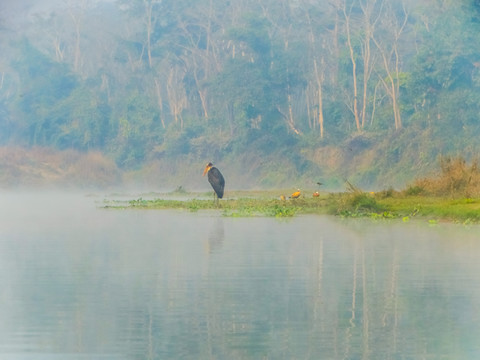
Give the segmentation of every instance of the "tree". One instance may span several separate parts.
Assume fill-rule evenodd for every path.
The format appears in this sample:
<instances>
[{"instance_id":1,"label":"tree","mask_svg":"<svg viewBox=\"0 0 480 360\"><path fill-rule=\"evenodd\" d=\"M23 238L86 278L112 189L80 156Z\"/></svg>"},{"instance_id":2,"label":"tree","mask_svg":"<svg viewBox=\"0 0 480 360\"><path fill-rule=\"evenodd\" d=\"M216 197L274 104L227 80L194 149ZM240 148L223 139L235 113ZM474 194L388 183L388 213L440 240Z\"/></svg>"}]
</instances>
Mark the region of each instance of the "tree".
<instances>
[{"instance_id":1,"label":"tree","mask_svg":"<svg viewBox=\"0 0 480 360\"><path fill-rule=\"evenodd\" d=\"M394 118L395 129L398 130L402 128L402 121L399 98L400 94L400 85L403 81L400 68L401 58L399 50L399 43L408 21L408 12L403 1L401 1L401 10L394 6L394 3L386 3L387 10L382 18L382 39L379 40L380 36L378 35L372 38L381 55L383 62L383 66L386 76L379 75L379 78L392 102L392 107Z\"/></svg>"},{"instance_id":2,"label":"tree","mask_svg":"<svg viewBox=\"0 0 480 360\"><path fill-rule=\"evenodd\" d=\"M368 112L373 112L376 99L371 95L375 88L371 81L371 77L377 66L377 55L372 48L372 43L374 40L374 35L376 31L383 31L383 29L377 30L379 22L383 15L383 9L385 0L356 0L352 1L344 0L336 2L336 5L343 16L343 29L348 56L350 63L352 94L348 94L347 89L345 89L347 96L347 103L354 117L355 127L358 132L366 128Z\"/></svg>"},{"instance_id":3,"label":"tree","mask_svg":"<svg viewBox=\"0 0 480 360\"><path fill-rule=\"evenodd\" d=\"M123 103L122 109L113 115L118 117L115 126L112 130L115 137L111 139L108 145L115 156L117 162L124 167L135 167L139 165L148 158L148 154L152 152L154 147L162 143L162 129L159 123L159 115L155 105L137 91L133 91L130 95Z\"/></svg>"},{"instance_id":4,"label":"tree","mask_svg":"<svg viewBox=\"0 0 480 360\"><path fill-rule=\"evenodd\" d=\"M476 13L473 8L460 3L450 3L443 13L439 14L435 21L429 21L428 26L424 25L417 41L419 43L418 50L409 65L411 73L406 80L405 87L405 95L412 108L412 118L424 126L430 126L439 130L445 127L452 127L456 129L473 129L472 124L477 122L478 115L477 102L473 99L479 97L480 84L479 80L480 68L479 64L480 54L480 48L476 43L476 39L480 30L480 26L471 15Z\"/></svg>"},{"instance_id":5,"label":"tree","mask_svg":"<svg viewBox=\"0 0 480 360\"><path fill-rule=\"evenodd\" d=\"M78 85L78 81L75 76L71 73L66 65L57 63L51 60L32 46L29 41L25 39L20 46L20 58L13 66L20 76L20 84L22 91L22 96L16 104L16 113L18 117L24 121L23 127L30 144L35 145L45 145L50 144L55 137L59 126L63 125L51 116L52 109L71 94Z\"/></svg>"},{"instance_id":6,"label":"tree","mask_svg":"<svg viewBox=\"0 0 480 360\"><path fill-rule=\"evenodd\" d=\"M347 0L343 0L341 7L345 22L345 27L346 41L348 49L351 66L353 86L352 111L354 118L355 124L357 131L360 131L361 127L359 111L358 106L358 99L357 58L355 54L354 46L352 38L352 18L353 4L347 4Z\"/></svg>"}]
</instances>

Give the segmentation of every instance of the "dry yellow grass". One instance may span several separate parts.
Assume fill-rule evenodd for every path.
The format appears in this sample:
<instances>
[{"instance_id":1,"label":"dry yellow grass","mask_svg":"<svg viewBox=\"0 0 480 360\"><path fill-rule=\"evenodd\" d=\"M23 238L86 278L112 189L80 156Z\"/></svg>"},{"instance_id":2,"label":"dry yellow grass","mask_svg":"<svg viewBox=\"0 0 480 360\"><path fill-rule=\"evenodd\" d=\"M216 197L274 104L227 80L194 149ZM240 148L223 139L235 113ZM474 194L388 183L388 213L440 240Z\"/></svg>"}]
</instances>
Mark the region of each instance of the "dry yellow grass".
<instances>
[{"instance_id":1,"label":"dry yellow grass","mask_svg":"<svg viewBox=\"0 0 480 360\"><path fill-rule=\"evenodd\" d=\"M49 148L37 147L29 149L18 147L0 147L0 185L4 187L23 186L51 186L74 187L97 186L101 187L113 185L119 182L121 175L115 163L98 152L94 151L85 153L73 150L58 151Z\"/></svg>"},{"instance_id":2,"label":"dry yellow grass","mask_svg":"<svg viewBox=\"0 0 480 360\"><path fill-rule=\"evenodd\" d=\"M478 159L473 159L470 165L461 157L444 157L440 159L440 172L434 176L416 180L407 190L414 191L420 194L438 196L465 197L467 198L480 196L480 171Z\"/></svg>"}]
</instances>

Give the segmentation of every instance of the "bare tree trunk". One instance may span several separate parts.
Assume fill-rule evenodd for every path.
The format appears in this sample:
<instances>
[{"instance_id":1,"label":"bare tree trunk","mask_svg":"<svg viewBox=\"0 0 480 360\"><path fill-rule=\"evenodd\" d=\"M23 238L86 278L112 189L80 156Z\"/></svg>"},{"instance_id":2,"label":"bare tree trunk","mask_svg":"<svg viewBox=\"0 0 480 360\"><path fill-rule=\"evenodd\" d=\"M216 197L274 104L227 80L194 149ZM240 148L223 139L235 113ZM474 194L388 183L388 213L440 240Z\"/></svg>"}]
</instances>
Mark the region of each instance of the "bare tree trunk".
<instances>
[{"instance_id":1,"label":"bare tree trunk","mask_svg":"<svg viewBox=\"0 0 480 360\"><path fill-rule=\"evenodd\" d=\"M234 127L235 122L235 118L234 107L233 103L229 102L228 102L226 106L227 110L227 117L229 122L230 128L230 135L233 136L235 131L235 125Z\"/></svg>"},{"instance_id":2,"label":"bare tree trunk","mask_svg":"<svg viewBox=\"0 0 480 360\"><path fill-rule=\"evenodd\" d=\"M401 35L408 21L408 14L405 7L405 4L402 2L404 17L400 24L399 23L393 10L391 10L391 20L393 24L387 24L389 28L393 28L393 39L383 42L391 45L389 52L385 47L389 45L382 46L378 39L374 37L372 38L382 57L385 72L387 76L387 81L384 77L379 75L380 80L392 101L392 107L394 118L395 129L398 130L402 128L402 122L399 101L400 75L400 70L399 66L400 62L400 57L398 51L398 43Z\"/></svg>"},{"instance_id":3,"label":"bare tree trunk","mask_svg":"<svg viewBox=\"0 0 480 360\"><path fill-rule=\"evenodd\" d=\"M62 50L61 43L58 37L54 37L56 38L53 40L55 51L55 57L57 62L63 62L64 58L64 50Z\"/></svg>"},{"instance_id":4,"label":"bare tree trunk","mask_svg":"<svg viewBox=\"0 0 480 360\"><path fill-rule=\"evenodd\" d=\"M161 87L158 78L155 78L154 80L155 84L157 99L157 103L159 108L160 114L161 123L163 128L165 129L166 126L165 125L163 105L163 100L161 94Z\"/></svg>"},{"instance_id":5,"label":"bare tree trunk","mask_svg":"<svg viewBox=\"0 0 480 360\"><path fill-rule=\"evenodd\" d=\"M377 83L375 86L373 98L372 105L372 109L370 121L370 125L372 125L375 117L376 108L377 98L377 94L378 88L381 83L382 82L377 82Z\"/></svg>"},{"instance_id":6,"label":"bare tree trunk","mask_svg":"<svg viewBox=\"0 0 480 360\"><path fill-rule=\"evenodd\" d=\"M395 75L396 81L394 85L394 108L396 112L396 117L395 115L396 123L396 128L397 130L402 128L403 127L400 110L400 105L399 107L398 101L400 93L400 74L399 65L400 61L398 51L397 43L396 41L394 46L395 62ZM405 26L407 20L407 16L406 14L405 21L405 22L403 26ZM398 36L400 35L399 33Z\"/></svg>"},{"instance_id":7,"label":"bare tree trunk","mask_svg":"<svg viewBox=\"0 0 480 360\"><path fill-rule=\"evenodd\" d=\"M106 91L107 95L108 103L110 103L112 98L110 89L108 76L106 74L102 74L101 77L102 83L100 87L100 88L102 91Z\"/></svg>"},{"instance_id":8,"label":"bare tree trunk","mask_svg":"<svg viewBox=\"0 0 480 360\"><path fill-rule=\"evenodd\" d=\"M74 71L78 73L80 69L81 54L80 43L80 34L81 22L80 15L75 15L73 11L73 10L70 9L69 13L75 28L74 52L74 63L73 65Z\"/></svg>"},{"instance_id":9,"label":"bare tree trunk","mask_svg":"<svg viewBox=\"0 0 480 360\"><path fill-rule=\"evenodd\" d=\"M305 98L307 110L307 117L309 129L314 130L315 130L315 121L312 121L312 116L311 103L310 94L312 86L310 82L309 82L305 91Z\"/></svg>"},{"instance_id":10,"label":"bare tree trunk","mask_svg":"<svg viewBox=\"0 0 480 360\"><path fill-rule=\"evenodd\" d=\"M316 59L314 59L314 63L315 75L317 83L318 105L318 122L320 129L320 136L323 140L324 134L324 124L323 105L322 84L322 80L319 73Z\"/></svg>"},{"instance_id":11,"label":"bare tree trunk","mask_svg":"<svg viewBox=\"0 0 480 360\"><path fill-rule=\"evenodd\" d=\"M340 27L339 25L340 21L340 15L342 7L341 2L345 0L329 0L329 2L332 6L330 7L334 10L328 15L334 19L333 29L326 31L331 34L328 38L331 48L330 50L334 57L334 60L331 65L331 71L328 72L330 82L334 84L338 84L339 63L340 53L339 39Z\"/></svg>"},{"instance_id":12,"label":"bare tree trunk","mask_svg":"<svg viewBox=\"0 0 480 360\"><path fill-rule=\"evenodd\" d=\"M149 68L152 68L152 50L151 37L153 30L154 23L153 18L152 9L153 11L153 1L145 1L146 30L147 34L147 38L146 43L148 60Z\"/></svg>"},{"instance_id":13,"label":"bare tree trunk","mask_svg":"<svg viewBox=\"0 0 480 360\"><path fill-rule=\"evenodd\" d=\"M323 102L323 95L322 88L323 78L323 74L320 74L317 61L316 38L312 26L310 16L307 11L306 15L310 30L310 41L313 55L313 59L315 78L317 88L316 91L318 106L318 112L316 115L318 118L318 123L320 130L320 136L323 140L324 134L324 125Z\"/></svg>"},{"instance_id":14,"label":"bare tree trunk","mask_svg":"<svg viewBox=\"0 0 480 360\"><path fill-rule=\"evenodd\" d=\"M366 124L368 97L368 86L374 65L374 58L372 57L371 44L376 25L382 15L382 11L378 11L376 16L373 20L374 10L377 0L371 0L364 3L360 1L360 6L364 16L363 24L364 28L364 36L362 46L363 72L363 93L361 117L361 127L364 128Z\"/></svg>"},{"instance_id":15,"label":"bare tree trunk","mask_svg":"<svg viewBox=\"0 0 480 360\"><path fill-rule=\"evenodd\" d=\"M350 19L350 13L347 15L346 2L344 2L343 7L343 12L345 20L347 41L352 67L353 92L353 113L356 127L357 131L361 131L361 127L358 110L358 96L357 73L357 65L354 52L353 45L351 40Z\"/></svg>"},{"instance_id":16,"label":"bare tree trunk","mask_svg":"<svg viewBox=\"0 0 480 360\"><path fill-rule=\"evenodd\" d=\"M198 78L197 71L197 65L195 60L193 60L194 64L194 68L193 72L196 86L202 106L204 116L205 120L209 118L207 104L207 89L203 88L202 90L202 87Z\"/></svg>"},{"instance_id":17,"label":"bare tree trunk","mask_svg":"<svg viewBox=\"0 0 480 360\"><path fill-rule=\"evenodd\" d=\"M295 124L292 116L291 105L291 97L292 96L288 95L288 112L286 113L282 110L280 106L278 104L276 107L279 112L283 117L287 125L288 129L295 133L295 134L300 135L301 133L295 126Z\"/></svg>"},{"instance_id":18,"label":"bare tree trunk","mask_svg":"<svg viewBox=\"0 0 480 360\"><path fill-rule=\"evenodd\" d=\"M189 40L189 46L180 46L185 50L188 55L181 57L188 65L192 70L194 80L197 92L201 103L204 119L209 119L208 102L208 93L206 88L202 86L202 82L198 75L200 71L203 75L203 79L207 79L211 72L210 69L212 66L215 70L217 66L214 56L211 57L210 53L213 53L210 37L210 20L212 9L210 9L208 16L209 18L208 23L205 28L205 32L207 33L207 45L204 51L200 46L199 48L198 39L194 38L194 37L186 24L182 23L180 25L185 35Z\"/></svg>"},{"instance_id":19,"label":"bare tree trunk","mask_svg":"<svg viewBox=\"0 0 480 360\"><path fill-rule=\"evenodd\" d=\"M384 86L385 89L392 101L392 108L394 116L394 121L395 129L398 130L402 128L402 123L401 116L398 103L399 87L398 81L399 81L398 77L398 73L394 73L390 68L389 70L388 59L383 50L381 50L385 70L387 74L388 82L381 76L379 76L380 80Z\"/></svg>"},{"instance_id":20,"label":"bare tree trunk","mask_svg":"<svg viewBox=\"0 0 480 360\"><path fill-rule=\"evenodd\" d=\"M179 70L177 67L172 67L169 74L167 84L167 93L171 112L174 118L175 123L180 124L180 128L183 129L183 121L182 112L186 105L186 99L185 90L182 83L183 77L181 79L178 74Z\"/></svg>"}]
</instances>

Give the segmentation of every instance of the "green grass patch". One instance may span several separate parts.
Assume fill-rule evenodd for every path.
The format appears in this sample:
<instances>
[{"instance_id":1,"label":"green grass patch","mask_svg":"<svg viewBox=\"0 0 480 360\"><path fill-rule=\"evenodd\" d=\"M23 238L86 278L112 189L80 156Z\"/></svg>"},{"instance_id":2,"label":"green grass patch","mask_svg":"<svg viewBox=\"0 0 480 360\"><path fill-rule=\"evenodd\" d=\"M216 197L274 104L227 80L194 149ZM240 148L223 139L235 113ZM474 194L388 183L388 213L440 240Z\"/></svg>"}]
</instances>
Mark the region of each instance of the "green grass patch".
<instances>
[{"instance_id":1,"label":"green grass patch","mask_svg":"<svg viewBox=\"0 0 480 360\"><path fill-rule=\"evenodd\" d=\"M267 216L272 217L291 217L301 213L327 213L327 207L324 198L282 200L275 198L269 197L264 194L260 197L255 197L255 193L246 192L242 192L243 197L223 199L217 202L212 200L200 199L189 199L181 200L163 199L159 198L155 199L146 199L140 198L128 201L112 200L105 201L104 208L131 209L180 209L192 211L207 210L216 210L221 211L224 216L233 217ZM237 195L241 192L236 192Z\"/></svg>"},{"instance_id":2,"label":"green grass patch","mask_svg":"<svg viewBox=\"0 0 480 360\"><path fill-rule=\"evenodd\" d=\"M461 199L451 199L439 197L409 196L411 197L395 196L396 197L386 198L378 201L386 208L401 217L419 217L440 219L458 222L472 222L476 223L480 222L480 199L465 198Z\"/></svg>"},{"instance_id":3,"label":"green grass patch","mask_svg":"<svg viewBox=\"0 0 480 360\"><path fill-rule=\"evenodd\" d=\"M450 199L441 197L423 196L416 195L412 196L406 195L405 192L383 191L376 193L367 193L358 190L340 193L325 193L316 198L303 197L296 199L279 200L278 191L258 192L238 191L234 194L239 198L228 198L215 202L210 199L187 198L183 200L169 199L146 199L140 198L127 201L105 201L104 208L139 209L177 209L195 212L200 211L219 211L224 217L249 217L262 216L282 218L292 217L301 214L330 214L345 217L362 217L376 220L381 219L401 219L404 223L416 218L437 221L444 220L462 223L480 223L480 198L470 198ZM203 194L188 194L188 196L203 196Z\"/></svg>"}]
</instances>

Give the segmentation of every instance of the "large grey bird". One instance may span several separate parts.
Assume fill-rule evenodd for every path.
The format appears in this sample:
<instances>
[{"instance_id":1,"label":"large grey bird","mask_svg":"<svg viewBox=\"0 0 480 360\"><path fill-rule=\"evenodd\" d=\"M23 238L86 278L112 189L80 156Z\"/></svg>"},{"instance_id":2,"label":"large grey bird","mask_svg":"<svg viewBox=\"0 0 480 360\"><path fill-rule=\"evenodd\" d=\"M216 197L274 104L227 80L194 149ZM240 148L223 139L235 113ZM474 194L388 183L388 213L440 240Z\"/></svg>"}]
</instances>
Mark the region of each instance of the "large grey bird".
<instances>
[{"instance_id":1,"label":"large grey bird","mask_svg":"<svg viewBox=\"0 0 480 360\"><path fill-rule=\"evenodd\" d=\"M219 170L215 167L213 165L210 161L206 166L203 173L203 176L208 173L208 180L214 190L214 196L215 198L215 194L220 199L223 197L225 184L225 180L223 176Z\"/></svg>"}]
</instances>

